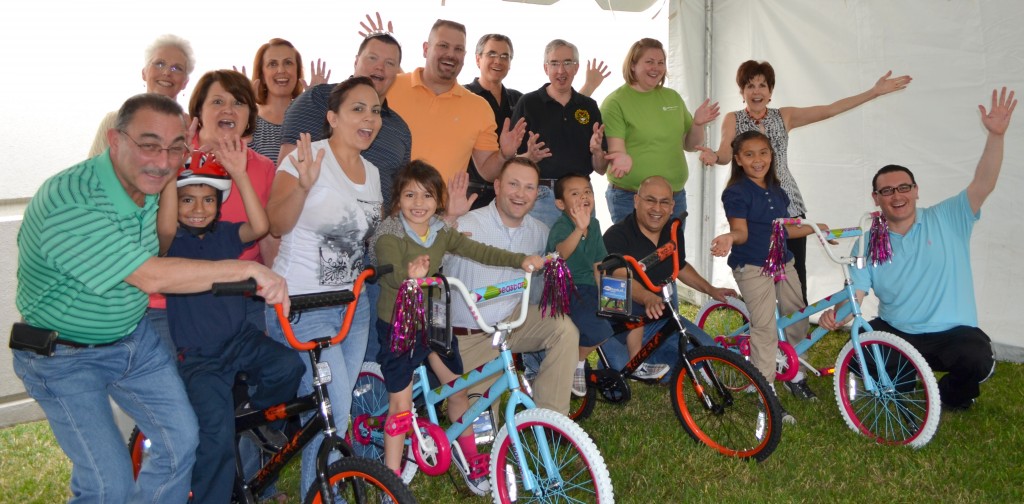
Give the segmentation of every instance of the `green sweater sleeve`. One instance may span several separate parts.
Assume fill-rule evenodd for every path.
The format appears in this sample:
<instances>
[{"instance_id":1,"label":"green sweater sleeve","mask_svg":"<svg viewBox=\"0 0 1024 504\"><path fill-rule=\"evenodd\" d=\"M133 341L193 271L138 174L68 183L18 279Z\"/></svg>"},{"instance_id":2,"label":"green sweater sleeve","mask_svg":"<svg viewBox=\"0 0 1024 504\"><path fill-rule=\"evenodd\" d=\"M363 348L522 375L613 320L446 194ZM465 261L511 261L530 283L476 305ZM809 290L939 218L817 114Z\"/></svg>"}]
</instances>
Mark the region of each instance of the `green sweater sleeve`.
<instances>
[{"instance_id":1,"label":"green sweater sleeve","mask_svg":"<svg viewBox=\"0 0 1024 504\"><path fill-rule=\"evenodd\" d=\"M513 268L520 268L527 255L520 253L511 252L475 241L456 230L448 229L447 233L448 245L447 250L451 253L485 264L495 266L505 266Z\"/></svg>"}]
</instances>

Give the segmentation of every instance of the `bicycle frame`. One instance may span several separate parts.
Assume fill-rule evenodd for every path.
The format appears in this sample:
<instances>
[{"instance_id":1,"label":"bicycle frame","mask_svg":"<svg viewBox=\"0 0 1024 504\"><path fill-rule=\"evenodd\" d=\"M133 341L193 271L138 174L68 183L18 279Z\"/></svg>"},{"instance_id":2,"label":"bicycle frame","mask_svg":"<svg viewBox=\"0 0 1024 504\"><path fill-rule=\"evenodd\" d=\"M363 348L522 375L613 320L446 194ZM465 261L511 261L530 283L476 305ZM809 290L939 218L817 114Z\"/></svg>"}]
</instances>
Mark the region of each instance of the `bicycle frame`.
<instances>
[{"instance_id":1,"label":"bicycle frame","mask_svg":"<svg viewBox=\"0 0 1024 504\"><path fill-rule=\"evenodd\" d=\"M843 267L844 284L842 289L798 311L782 316L776 304L775 315L779 341L786 341L785 329L794 324L832 307L842 304L836 311L834 320L842 320L852 314L853 320L850 335L859 363L866 390L876 392L879 386L873 376L884 377L884 381L892 381L887 372L880 372L873 375L868 372L859 338L860 334L872 331L871 327L864 318L853 287L853 283L848 268L865 266L866 255L837 256L828 245L828 241L847 238L857 238L865 236L863 222L873 215L869 213L862 218L860 227L830 229L827 238L815 224L809 224L831 260ZM819 326L811 332L809 336L793 347L798 355L802 355L825 336L829 330ZM797 218L785 218L775 220L785 225L801 225L807 220ZM875 348L873 358L877 368L883 360L879 353L879 349ZM743 334L749 332L749 323L741 327L731 335ZM801 358L800 362L817 375L821 373ZM882 388L892 387L892 383L881 383ZM865 247L862 242L861 253L864 254Z\"/></svg>"}]
</instances>

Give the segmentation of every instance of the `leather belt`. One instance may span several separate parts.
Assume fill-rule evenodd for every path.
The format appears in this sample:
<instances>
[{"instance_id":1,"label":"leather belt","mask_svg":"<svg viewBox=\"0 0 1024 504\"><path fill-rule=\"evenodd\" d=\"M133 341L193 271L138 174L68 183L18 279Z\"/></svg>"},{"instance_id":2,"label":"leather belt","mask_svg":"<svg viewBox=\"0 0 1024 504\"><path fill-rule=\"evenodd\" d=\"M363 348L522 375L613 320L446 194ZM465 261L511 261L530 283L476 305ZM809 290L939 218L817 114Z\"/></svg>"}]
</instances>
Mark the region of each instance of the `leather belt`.
<instances>
[{"instance_id":1,"label":"leather belt","mask_svg":"<svg viewBox=\"0 0 1024 504\"><path fill-rule=\"evenodd\" d=\"M81 343L69 340L57 338L55 341L56 344L63 345L76 348L97 348L109 346L113 345L120 342L123 338L114 341L103 343L89 344L85 343Z\"/></svg>"},{"instance_id":2,"label":"leather belt","mask_svg":"<svg viewBox=\"0 0 1024 504\"><path fill-rule=\"evenodd\" d=\"M546 179L543 178L539 179L539 186L544 186L548 187L553 190L554 190L556 184L558 179Z\"/></svg>"}]
</instances>

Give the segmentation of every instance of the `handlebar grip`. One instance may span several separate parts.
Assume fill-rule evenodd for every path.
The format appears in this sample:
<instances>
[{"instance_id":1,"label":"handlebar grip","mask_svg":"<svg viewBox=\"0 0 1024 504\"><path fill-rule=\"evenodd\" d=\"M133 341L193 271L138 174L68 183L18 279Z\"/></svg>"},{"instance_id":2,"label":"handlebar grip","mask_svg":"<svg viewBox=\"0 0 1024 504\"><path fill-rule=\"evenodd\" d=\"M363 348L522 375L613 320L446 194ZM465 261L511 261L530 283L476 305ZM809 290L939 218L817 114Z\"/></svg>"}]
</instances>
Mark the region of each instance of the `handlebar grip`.
<instances>
[{"instance_id":1,"label":"handlebar grip","mask_svg":"<svg viewBox=\"0 0 1024 504\"><path fill-rule=\"evenodd\" d=\"M211 289L213 296L219 296L240 295L247 296L256 293L258 286L255 278L250 278L246 280L231 282L223 282L213 283Z\"/></svg>"},{"instance_id":2,"label":"handlebar grip","mask_svg":"<svg viewBox=\"0 0 1024 504\"><path fill-rule=\"evenodd\" d=\"M613 254L606 257L598 266L598 270L604 272L608 272L613 269L626 266L626 261L622 256L617 254Z\"/></svg>"},{"instance_id":3,"label":"handlebar grip","mask_svg":"<svg viewBox=\"0 0 1024 504\"><path fill-rule=\"evenodd\" d=\"M296 312L313 309L340 305L350 303L355 300L355 296L351 290L341 290L290 296L291 308L291 312Z\"/></svg>"},{"instance_id":4,"label":"handlebar grip","mask_svg":"<svg viewBox=\"0 0 1024 504\"><path fill-rule=\"evenodd\" d=\"M392 273L394 270L394 266L391 264L378 265L380 266L375 267L375 274L367 279L366 282L371 284L375 284L382 276Z\"/></svg>"}]
</instances>

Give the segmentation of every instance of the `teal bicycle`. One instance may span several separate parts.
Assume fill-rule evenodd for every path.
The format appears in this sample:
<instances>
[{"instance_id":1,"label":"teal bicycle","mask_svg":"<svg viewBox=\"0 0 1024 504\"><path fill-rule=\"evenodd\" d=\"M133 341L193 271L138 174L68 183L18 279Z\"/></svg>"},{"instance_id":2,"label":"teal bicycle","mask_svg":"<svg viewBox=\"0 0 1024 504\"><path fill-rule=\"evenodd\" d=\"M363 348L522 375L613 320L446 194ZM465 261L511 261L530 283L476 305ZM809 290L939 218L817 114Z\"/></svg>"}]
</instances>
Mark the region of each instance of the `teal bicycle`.
<instances>
[{"instance_id":1,"label":"teal bicycle","mask_svg":"<svg viewBox=\"0 0 1024 504\"><path fill-rule=\"evenodd\" d=\"M863 268L867 260L865 239L861 239L849 256L837 256L828 243L841 239L866 237L865 223L873 214L867 214L859 227L832 229L825 236L815 225L811 226L830 259L843 267L844 284L842 289L794 313L781 315L777 307L775 312L779 337L779 351L777 359L777 379L785 381L793 378L801 365L816 376L834 375L835 398L845 422L852 430L884 444L905 445L915 448L926 446L937 430L940 417L939 391L933 372L922 355L906 341L890 333L873 330L864 317L856 298L849 268ZM801 357L830 331L818 326L799 344L792 346L785 339L784 329L797 322L837 305L836 321L853 314L850 340L840 351L833 368L818 369ZM720 345L745 354L749 335L749 320L746 306L739 299L729 298L725 303L712 300L701 307L696 317L697 325L715 337ZM784 224L800 225L802 219L777 219Z\"/></svg>"},{"instance_id":2,"label":"teal bicycle","mask_svg":"<svg viewBox=\"0 0 1024 504\"><path fill-rule=\"evenodd\" d=\"M408 483L419 470L433 477L446 473L454 458L462 469L469 465L456 439L467 428L479 427L478 418L488 419L491 406L508 395L503 405L505 422L493 439L489 461L490 489L494 503L508 503L523 500L534 502L614 502L613 488L603 457L589 436L569 418L556 412L536 407L525 382L520 382L507 341L510 332L522 325L526 319L531 280L527 277L471 291L459 280L438 275L420 280L428 305L425 311L430 315L427 322L431 348L440 353L451 351L450 298L452 290L463 296L479 329L493 335L492 344L500 349L498 357L482 366L467 372L452 382L431 388L426 365L418 367L413 376L413 401L422 403L426 418L414 407L411 431L407 438L401 478ZM379 369L366 365L355 386L352 410L353 419L352 442L355 452L367 455L371 452L383 461L384 426L388 410L388 398ZM439 427L438 407L447 397L496 375L498 380L473 403L465 414L446 429ZM520 294L523 300L516 320L489 325L480 317L476 302Z\"/></svg>"}]
</instances>

